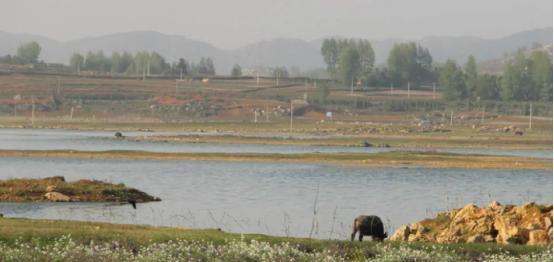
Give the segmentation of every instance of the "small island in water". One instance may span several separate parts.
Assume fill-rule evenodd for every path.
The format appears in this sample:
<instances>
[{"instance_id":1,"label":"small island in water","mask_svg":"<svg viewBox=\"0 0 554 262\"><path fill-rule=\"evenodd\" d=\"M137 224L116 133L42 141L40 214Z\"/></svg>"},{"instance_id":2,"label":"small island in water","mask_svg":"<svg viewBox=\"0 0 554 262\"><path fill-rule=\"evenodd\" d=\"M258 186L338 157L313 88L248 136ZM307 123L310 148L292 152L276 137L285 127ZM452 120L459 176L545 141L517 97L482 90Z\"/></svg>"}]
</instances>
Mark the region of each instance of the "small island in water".
<instances>
[{"instance_id":1,"label":"small island in water","mask_svg":"<svg viewBox=\"0 0 554 262\"><path fill-rule=\"evenodd\" d=\"M150 195L137 189L127 187L123 184L114 184L102 181L83 179L72 182L67 182L63 176L55 176L38 179L16 179L0 180L0 202L126 202L131 201L140 203L142 202L161 201L161 199Z\"/></svg>"}]
</instances>

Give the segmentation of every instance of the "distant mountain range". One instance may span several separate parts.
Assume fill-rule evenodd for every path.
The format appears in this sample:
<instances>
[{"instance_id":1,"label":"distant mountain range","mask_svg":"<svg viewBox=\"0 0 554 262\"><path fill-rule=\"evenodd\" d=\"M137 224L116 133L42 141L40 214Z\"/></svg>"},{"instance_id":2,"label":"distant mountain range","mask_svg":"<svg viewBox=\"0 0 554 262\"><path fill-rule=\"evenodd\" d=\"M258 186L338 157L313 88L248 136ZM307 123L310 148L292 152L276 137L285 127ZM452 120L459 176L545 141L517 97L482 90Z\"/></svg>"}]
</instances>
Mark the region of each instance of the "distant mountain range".
<instances>
[{"instance_id":1,"label":"distant mountain range","mask_svg":"<svg viewBox=\"0 0 554 262\"><path fill-rule=\"evenodd\" d=\"M234 64L239 64L244 68L284 66L289 67L296 67L302 70L307 70L325 67L319 51L322 40L308 41L297 39L274 39L244 46L238 49L226 50L218 48L208 43L189 39L183 36L164 34L152 31L139 31L113 34L97 37L91 37L65 42L56 41L43 36L4 32L0 31L0 55L14 54L19 44L31 41L37 41L42 47L41 59L48 62L67 63L71 54L75 52L85 53L90 50L102 50L108 55L115 51L122 52L155 51L161 54L169 61L174 61L181 57L185 58L190 61L197 61L203 56L209 56L214 60L217 72L221 74L228 74ZM371 41L376 55L376 64L384 64L390 50L395 43L410 41L415 41L428 48L437 62L444 62L448 57L463 63L471 53L479 61L497 59L522 47L530 47L535 44L552 44L552 27L540 29L524 31L505 37L493 39L488 39L473 37L459 37L437 36L425 37L419 40L399 39L375 40Z\"/></svg>"}]
</instances>

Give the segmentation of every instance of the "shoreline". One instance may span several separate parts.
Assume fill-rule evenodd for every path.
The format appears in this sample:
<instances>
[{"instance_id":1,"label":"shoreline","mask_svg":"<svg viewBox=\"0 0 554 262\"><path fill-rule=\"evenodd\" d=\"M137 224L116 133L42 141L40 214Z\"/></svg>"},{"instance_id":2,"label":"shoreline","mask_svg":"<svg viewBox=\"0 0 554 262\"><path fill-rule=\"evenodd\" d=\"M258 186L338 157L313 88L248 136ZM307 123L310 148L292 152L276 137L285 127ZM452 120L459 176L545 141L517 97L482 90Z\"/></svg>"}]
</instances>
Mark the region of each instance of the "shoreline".
<instances>
[{"instance_id":1,"label":"shoreline","mask_svg":"<svg viewBox=\"0 0 554 262\"><path fill-rule=\"evenodd\" d=\"M85 128L81 126L46 126L24 127L0 125L0 129L46 130L97 132L115 133L120 132L124 135L123 139L132 142L186 143L238 144L279 145L323 146L336 147L363 147L364 142L369 142L375 147L386 145L396 148L438 148L474 149L547 150L553 150L552 137L541 132L523 136L515 136L511 134L492 132L484 133L474 132L464 129L456 130L450 133L416 133L402 134L398 133L378 134L342 134L334 135L320 134L300 131L293 133L263 130L252 130L218 129L208 123L206 127L199 123L195 123L195 127L184 128L154 129L136 127L130 128L105 127L101 128ZM145 135L137 135L125 136L126 133L135 133L144 131ZM111 136L106 139L116 139Z\"/></svg>"},{"instance_id":2,"label":"shoreline","mask_svg":"<svg viewBox=\"0 0 554 262\"><path fill-rule=\"evenodd\" d=\"M427 152L407 152L401 151L366 154L367 153L308 153L302 154L240 153L236 154L228 153L165 153L141 151L87 151L65 150L0 150L0 157L74 158L87 159L117 159L140 160L174 160L213 161L232 161L239 162L243 161L307 163L341 165L359 167L410 167L443 168L485 169L538 170L548 171L553 169L551 159L532 158L526 157L481 155Z\"/></svg>"}]
</instances>

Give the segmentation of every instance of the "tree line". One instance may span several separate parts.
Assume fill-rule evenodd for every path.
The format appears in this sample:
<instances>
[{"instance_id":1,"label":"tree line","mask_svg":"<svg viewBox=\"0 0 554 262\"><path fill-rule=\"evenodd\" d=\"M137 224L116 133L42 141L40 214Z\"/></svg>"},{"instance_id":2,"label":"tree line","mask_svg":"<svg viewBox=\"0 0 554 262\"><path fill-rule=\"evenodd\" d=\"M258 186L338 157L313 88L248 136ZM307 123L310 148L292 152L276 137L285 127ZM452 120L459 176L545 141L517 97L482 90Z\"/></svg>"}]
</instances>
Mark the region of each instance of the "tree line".
<instances>
[{"instance_id":1,"label":"tree line","mask_svg":"<svg viewBox=\"0 0 554 262\"><path fill-rule=\"evenodd\" d=\"M138 52L134 54L127 52L120 53L115 51L111 56L106 56L103 51L90 51L83 55L79 53L75 53L71 56L69 61L70 67L76 71L86 70L101 73L114 73L123 74L146 75L154 74L161 75L215 75L215 68L213 60L208 57L202 57L198 63L190 62L183 58L178 59L178 61L172 63L168 63L165 58L156 52Z\"/></svg>"},{"instance_id":2,"label":"tree line","mask_svg":"<svg viewBox=\"0 0 554 262\"><path fill-rule=\"evenodd\" d=\"M328 38L324 40L321 46L321 53L330 76L347 86L360 82L367 86L374 86L387 87L391 85L398 87L403 87L410 84L412 88L417 89L423 85L437 83L443 94L443 98L450 101L470 99L479 100L531 101L539 100L552 101L552 59L548 52L541 50L533 51L530 55L526 55L523 51L519 51L514 58L506 62L502 76L483 74L478 73L475 58L471 55L462 68L456 62L450 59L441 64L435 63L429 50L413 42L395 44L390 52L385 66L379 67L374 66L375 56L371 45L368 40Z\"/></svg>"},{"instance_id":3,"label":"tree line","mask_svg":"<svg viewBox=\"0 0 554 262\"><path fill-rule=\"evenodd\" d=\"M458 66L455 61L449 60L440 68L439 79L439 86L443 87L445 100L460 100L467 99L482 100L527 101L552 101L552 61L549 53L542 50L536 50L527 56L523 51L520 51L511 59L506 62L501 76L482 74L478 74L476 63L474 57L470 56L463 67Z\"/></svg>"},{"instance_id":4,"label":"tree line","mask_svg":"<svg viewBox=\"0 0 554 262\"><path fill-rule=\"evenodd\" d=\"M20 45L17 49L16 55L13 56L8 54L0 57L0 63L9 64L35 64L40 63L38 59L41 51L41 46L35 41L31 42Z\"/></svg>"},{"instance_id":5,"label":"tree line","mask_svg":"<svg viewBox=\"0 0 554 262\"><path fill-rule=\"evenodd\" d=\"M90 51L85 54L75 53L69 58L69 66L76 71L82 71L86 70L101 73L135 74L136 75L149 74L168 75L216 75L214 63L212 59L208 57L203 57L196 63L187 61L183 57L172 63L168 63L166 59L157 52L138 52L133 54L129 52L114 52L109 56L105 55L103 51L99 50L94 52ZM0 63L7 64L17 64L21 65L28 64L35 64L44 63L38 60L42 49L37 42L33 41L20 45L17 49L16 55L10 55L0 56ZM242 72L236 70L235 74Z\"/></svg>"}]
</instances>

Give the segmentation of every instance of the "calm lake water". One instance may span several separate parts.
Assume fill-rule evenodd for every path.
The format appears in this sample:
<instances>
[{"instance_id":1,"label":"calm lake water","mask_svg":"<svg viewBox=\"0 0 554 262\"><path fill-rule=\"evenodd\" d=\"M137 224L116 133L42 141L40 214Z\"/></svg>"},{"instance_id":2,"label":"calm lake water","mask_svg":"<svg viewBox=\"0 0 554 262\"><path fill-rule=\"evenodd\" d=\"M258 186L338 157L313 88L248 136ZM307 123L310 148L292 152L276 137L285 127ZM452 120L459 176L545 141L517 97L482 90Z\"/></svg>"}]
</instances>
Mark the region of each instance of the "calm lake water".
<instances>
[{"instance_id":1,"label":"calm lake water","mask_svg":"<svg viewBox=\"0 0 554 262\"><path fill-rule=\"evenodd\" d=\"M140 150L158 152L204 152L243 153L310 153L319 152L323 153L344 152L372 153L394 151L431 151L470 154L507 155L547 158L552 158L552 150L491 149L475 148L376 148L350 147L295 145L268 145L246 144L220 144L198 143L174 143L152 142L133 142L113 138L114 132L90 131L78 131L47 129L0 129L0 149L39 150L61 150L65 149L95 151L118 150ZM162 132L125 132L126 136L171 135L180 133ZM200 135L215 135L212 133L203 133Z\"/></svg>"},{"instance_id":2,"label":"calm lake water","mask_svg":"<svg viewBox=\"0 0 554 262\"><path fill-rule=\"evenodd\" d=\"M259 233L279 235L308 236L314 223L313 237L346 239L350 231L351 223L354 217L361 214L378 214L387 225L389 233L401 225L435 215L439 211L461 206L471 202L483 206L496 199L504 204L519 204L530 201L552 204L552 171L466 170L407 168L355 168L308 164L206 161L156 161L24 158L0 158L0 179L22 177L39 178L49 176L64 176L67 180L96 179L126 184L162 198L161 202L139 204L136 211L129 205L93 203L30 203L20 204L0 203L0 212L9 217L19 217L65 219L191 227L197 228L218 227L230 232Z\"/></svg>"}]
</instances>

